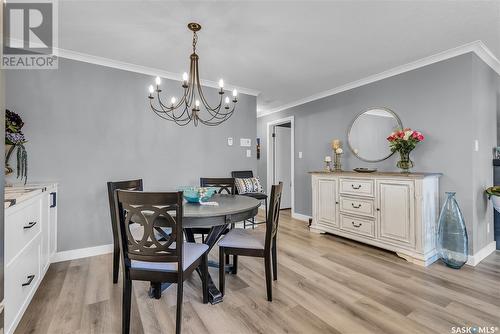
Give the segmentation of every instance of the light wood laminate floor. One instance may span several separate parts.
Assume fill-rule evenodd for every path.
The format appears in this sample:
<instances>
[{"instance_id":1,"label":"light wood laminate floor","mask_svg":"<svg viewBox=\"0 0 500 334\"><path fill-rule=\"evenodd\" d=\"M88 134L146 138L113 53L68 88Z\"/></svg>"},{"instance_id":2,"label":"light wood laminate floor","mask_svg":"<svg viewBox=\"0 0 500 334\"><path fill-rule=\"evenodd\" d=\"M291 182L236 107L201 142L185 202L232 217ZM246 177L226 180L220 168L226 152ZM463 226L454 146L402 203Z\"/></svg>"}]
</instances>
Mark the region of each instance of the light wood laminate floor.
<instances>
[{"instance_id":1,"label":"light wood laminate floor","mask_svg":"<svg viewBox=\"0 0 500 334\"><path fill-rule=\"evenodd\" d=\"M219 305L201 304L200 279L195 274L188 280L184 290L183 333L189 333L406 333L451 333L452 326L487 326L500 327L500 251L491 255L475 268L467 266L457 271L436 263L426 268L410 264L391 253L334 236L309 233L306 223L292 219L287 211L281 215L278 242L278 281L273 283L273 303L266 302L263 259L240 257L238 276L226 274L226 295ZM119 284L112 285L111 254L52 264L15 333L121 333L121 276ZM147 297L148 282L133 282L132 333L169 333L175 326L175 307L176 285L171 286L158 301ZM217 280L217 269L210 268L213 278ZM218 259L215 248L210 255L213 260Z\"/></svg>"}]
</instances>

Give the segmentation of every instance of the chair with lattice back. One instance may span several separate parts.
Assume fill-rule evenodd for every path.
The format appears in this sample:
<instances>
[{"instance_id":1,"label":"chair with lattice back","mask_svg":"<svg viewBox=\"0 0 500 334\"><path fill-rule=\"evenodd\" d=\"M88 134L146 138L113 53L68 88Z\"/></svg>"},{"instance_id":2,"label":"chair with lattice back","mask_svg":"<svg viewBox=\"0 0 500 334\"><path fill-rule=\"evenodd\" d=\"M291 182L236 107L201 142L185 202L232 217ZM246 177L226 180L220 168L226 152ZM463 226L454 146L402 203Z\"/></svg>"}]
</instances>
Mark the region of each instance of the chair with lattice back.
<instances>
[{"instance_id":1,"label":"chair with lattice back","mask_svg":"<svg viewBox=\"0 0 500 334\"><path fill-rule=\"evenodd\" d=\"M157 284L166 283L177 283L177 293L176 333L180 333L181 329L183 294L183 282L197 267L202 271L203 303L208 303L208 263L207 254L208 246L201 243L189 243L184 241L182 218L183 214L183 192L160 193L156 192L143 192L116 190L114 196L118 221L123 271L123 290L122 333L129 334L130 328L131 293L133 280L149 281ZM157 234L157 227L169 228L170 234Z\"/></svg>"}]
</instances>

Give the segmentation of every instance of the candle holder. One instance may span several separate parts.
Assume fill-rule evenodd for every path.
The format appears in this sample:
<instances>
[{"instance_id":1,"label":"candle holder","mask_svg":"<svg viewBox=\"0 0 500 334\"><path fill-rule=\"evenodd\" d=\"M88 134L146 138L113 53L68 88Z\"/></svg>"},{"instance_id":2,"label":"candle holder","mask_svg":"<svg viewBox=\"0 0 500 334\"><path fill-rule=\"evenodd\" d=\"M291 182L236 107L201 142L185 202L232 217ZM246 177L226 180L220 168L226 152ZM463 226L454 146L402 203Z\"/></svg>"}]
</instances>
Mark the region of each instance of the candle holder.
<instances>
[{"instance_id":1,"label":"candle holder","mask_svg":"<svg viewBox=\"0 0 500 334\"><path fill-rule=\"evenodd\" d=\"M324 160L325 164L325 171L330 172L332 171L332 167L331 164L332 160L330 156L326 156Z\"/></svg>"}]
</instances>

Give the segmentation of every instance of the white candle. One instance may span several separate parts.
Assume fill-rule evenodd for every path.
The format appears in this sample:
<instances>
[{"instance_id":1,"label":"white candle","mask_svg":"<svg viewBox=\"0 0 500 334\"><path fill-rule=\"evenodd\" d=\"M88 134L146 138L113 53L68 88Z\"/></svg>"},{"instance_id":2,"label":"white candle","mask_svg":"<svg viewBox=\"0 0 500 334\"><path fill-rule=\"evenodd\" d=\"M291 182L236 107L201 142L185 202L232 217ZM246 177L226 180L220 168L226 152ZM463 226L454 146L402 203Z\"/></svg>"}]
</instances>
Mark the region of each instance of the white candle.
<instances>
[{"instance_id":1,"label":"white candle","mask_svg":"<svg viewBox=\"0 0 500 334\"><path fill-rule=\"evenodd\" d=\"M325 156L325 157L324 161L327 162L331 162L332 160L331 156Z\"/></svg>"}]
</instances>

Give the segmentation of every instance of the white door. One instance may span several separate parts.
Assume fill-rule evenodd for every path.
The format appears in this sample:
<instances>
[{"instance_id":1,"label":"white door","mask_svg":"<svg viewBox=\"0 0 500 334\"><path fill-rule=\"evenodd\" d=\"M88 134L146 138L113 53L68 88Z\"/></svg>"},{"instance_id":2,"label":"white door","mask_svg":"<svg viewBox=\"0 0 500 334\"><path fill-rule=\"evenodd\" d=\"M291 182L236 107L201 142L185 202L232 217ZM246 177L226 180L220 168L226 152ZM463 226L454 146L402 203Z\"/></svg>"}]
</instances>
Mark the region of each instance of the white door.
<instances>
[{"instance_id":1,"label":"white door","mask_svg":"<svg viewBox=\"0 0 500 334\"><path fill-rule=\"evenodd\" d=\"M409 181L387 180L378 180L377 185L379 200L379 227L378 236L380 240L395 244L413 247L415 245L414 218L414 187L413 182Z\"/></svg>"},{"instance_id":2,"label":"white door","mask_svg":"<svg viewBox=\"0 0 500 334\"><path fill-rule=\"evenodd\" d=\"M291 208L291 127L275 126L274 129L274 183L283 182L283 189L281 203L281 208L286 209Z\"/></svg>"}]
</instances>

